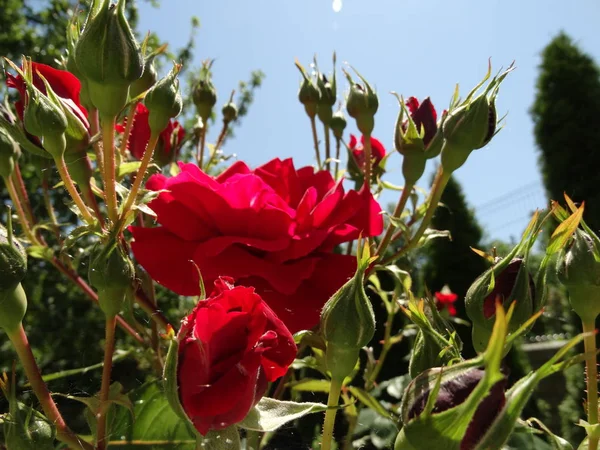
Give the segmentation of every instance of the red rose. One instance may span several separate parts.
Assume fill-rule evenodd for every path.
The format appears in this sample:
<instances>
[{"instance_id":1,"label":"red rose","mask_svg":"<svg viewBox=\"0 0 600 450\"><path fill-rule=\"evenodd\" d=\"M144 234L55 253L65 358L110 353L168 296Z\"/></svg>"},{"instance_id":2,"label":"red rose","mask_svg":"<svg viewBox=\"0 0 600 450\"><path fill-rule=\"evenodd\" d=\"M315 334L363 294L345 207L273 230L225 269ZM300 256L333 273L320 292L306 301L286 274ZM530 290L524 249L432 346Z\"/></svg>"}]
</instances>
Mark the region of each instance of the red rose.
<instances>
[{"instance_id":1,"label":"red rose","mask_svg":"<svg viewBox=\"0 0 600 450\"><path fill-rule=\"evenodd\" d=\"M148 180L146 187L152 190L165 190L149 206L157 213L158 228L131 227L134 239L132 249L138 261L156 281L182 295L199 295L198 275L194 263L200 268L204 281L209 285L220 276L231 276L239 284L253 286L292 332L313 327L319 322L320 310L329 297L353 275L356 269L355 256L333 253L336 245L363 237L380 235L383 227L380 207L369 191L345 191L341 183L336 183L329 172L306 167L296 170L291 159L283 160L276 159L252 171L242 162L238 162L216 178L211 177L192 164L180 164L181 173L171 178L156 174Z\"/></svg>"},{"instance_id":2,"label":"red rose","mask_svg":"<svg viewBox=\"0 0 600 450\"><path fill-rule=\"evenodd\" d=\"M160 166L165 166L174 160L176 157L185 134L183 127L176 121L171 120L165 129L161 133L153 157ZM136 109L133 120L133 124L128 141L128 148L134 158L141 160L145 152L151 133L150 127L148 122L149 112L145 105L138 103ZM125 130L126 120L121 124L117 124L115 128L119 132L123 133Z\"/></svg>"},{"instance_id":3,"label":"red rose","mask_svg":"<svg viewBox=\"0 0 600 450\"><path fill-rule=\"evenodd\" d=\"M364 136L361 136L360 144L359 146L355 136L351 134L350 136L349 147L353 155L358 167L362 170L365 163L364 146ZM377 167L386 154L385 148L381 142L375 138L371 138L371 156L373 160L373 167Z\"/></svg>"},{"instance_id":4,"label":"red rose","mask_svg":"<svg viewBox=\"0 0 600 450\"><path fill-rule=\"evenodd\" d=\"M68 106L88 129L90 124L87 121L88 114L86 109L80 104L80 97L81 83L74 75L67 71L54 69L48 65L32 62L33 85L45 95L47 94L45 85L41 77L45 78L52 89L64 104ZM20 99L15 102L15 108L20 119L23 119L24 106L27 100L26 85L21 75L15 76L7 72L6 77L7 86L17 89L20 95Z\"/></svg>"},{"instance_id":5,"label":"red rose","mask_svg":"<svg viewBox=\"0 0 600 450\"><path fill-rule=\"evenodd\" d=\"M204 436L210 429L222 429L241 421L264 394L268 383L284 375L295 357L297 349L291 334L282 322L252 288L239 286L232 287L230 279L219 278L215 283L215 289L208 300L199 302L190 315L183 322L177 337L179 344L179 358L177 371L180 402L184 410L198 431Z\"/></svg>"},{"instance_id":6,"label":"red rose","mask_svg":"<svg viewBox=\"0 0 600 450\"><path fill-rule=\"evenodd\" d=\"M436 292L435 297L437 301L437 306L439 310L447 309L450 316L455 316L457 311L454 304L458 298L457 294L451 292L447 286L444 286L441 292Z\"/></svg>"},{"instance_id":7,"label":"red rose","mask_svg":"<svg viewBox=\"0 0 600 450\"><path fill-rule=\"evenodd\" d=\"M414 97L410 97L406 103L416 127L420 131L422 127L425 131L423 139L424 146L427 147L437 132L437 113L429 97L428 97L421 103L419 103L418 99ZM405 121L403 126L405 132L408 125L408 121Z\"/></svg>"}]
</instances>

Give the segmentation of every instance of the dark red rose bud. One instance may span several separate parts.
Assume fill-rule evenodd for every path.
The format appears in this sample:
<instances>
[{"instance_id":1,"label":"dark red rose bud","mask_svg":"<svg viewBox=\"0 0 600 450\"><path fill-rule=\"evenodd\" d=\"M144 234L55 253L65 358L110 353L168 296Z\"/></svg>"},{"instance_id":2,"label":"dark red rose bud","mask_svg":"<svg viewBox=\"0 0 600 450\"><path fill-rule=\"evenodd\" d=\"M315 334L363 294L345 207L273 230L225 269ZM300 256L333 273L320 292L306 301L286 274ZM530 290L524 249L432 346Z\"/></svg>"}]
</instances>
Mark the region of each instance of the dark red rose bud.
<instances>
[{"instance_id":1,"label":"dark red rose bud","mask_svg":"<svg viewBox=\"0 0 600 450\"><path fill-rule=\"evenodd\" d=\"M523 258L514 258L509 264L504 271L501 272L495 281L494 289L490 293L484 300L483 307L483 313L486 319L492 318L496 311L496 302L500 302L503 303L510 298L512 292L515 287L520 270L526 270L523 264ZM533 278L528 272L530 296L535 298L535 286Z\"/></svg>"}]
</instances>

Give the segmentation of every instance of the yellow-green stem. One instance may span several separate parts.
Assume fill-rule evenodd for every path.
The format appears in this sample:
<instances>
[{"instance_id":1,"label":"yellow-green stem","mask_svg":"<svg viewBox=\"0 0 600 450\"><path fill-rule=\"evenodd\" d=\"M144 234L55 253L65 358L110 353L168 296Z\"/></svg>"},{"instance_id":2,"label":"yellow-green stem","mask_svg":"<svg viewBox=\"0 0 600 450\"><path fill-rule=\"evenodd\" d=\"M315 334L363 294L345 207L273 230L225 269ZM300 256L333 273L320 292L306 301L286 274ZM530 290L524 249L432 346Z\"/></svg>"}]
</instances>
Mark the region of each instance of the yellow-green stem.
<instances>
[{"instance_id":1,"label":"yellow-green stem","mask_svg":"<svg viewBox=\"0 0 600 450\"><path fill-rule=\"evenodd\" d=\"M330 129L328 125L324 125L325 145L325 160L326 170L329 171L331 170L330 163L331 156L330 149Z\"/></svg>"},{"instance_id":2,"label":"yellow-green stem","mask_svg":"<svg viewBox=\"0 0 600 450\"><path fill-rule=\"evenodd\" d=\"M315 117L314 116L310 118L311 126L313 141L318 169L321 170L322 168L322 164L320 155L319 144L317 133Z\"/></svg>"},{"instance_id":3,"label":"yellow-green stem","mask_svg":"<svg viewBox=\"0 0 600 450\"><path fill-rule=\"evenodd\" d=\"M364 150L363 148L365 160L364 165L365 163L364 170L364 185L367 190L370 190L371 181L372 151L371 134L365 134L364 137Z\"/></svg>"},{"instance_id":4,"label":"yellow-green stem","mask_svg":"<svg viewBox=\"0 0 600 450\"><path fill-rule=\"evenodd\" d=\"M57 169L66 189L77 207L80 211L84 220L90 225L94 224L94 219L85 204L82 198L79 194L69 174L64 158L61 156L54 159Z\"/></svg>"},{"instance_id":5,"label":"yellow-green stem","mask_svg":"<svg viewBox=\"0 0 600 450\"><path fill-rule=\"evenodd\" d=\"M197 159L199 168L202 169L203 167L204 153L205 147L205 143L207 128L207 124L203 124L203 126L200 130L200 139L199 141Z\"/></svg>"},{"instance_id":6,"label":"yellow-green stem","mask_svg":"<svg viewBox=\"0 0 600 450\"><path fill-rule=\"evenodd\" d=\"M398 202L392 215L392 219L389 223L385 233L377 249L376 254L377 258L381 260L385 252L392 239L394 231L398 228L394 225L394 220L399 220L405 207L414 186L414 184L406 184L403 189L400 197Z\"/></svg>"},{"instance_id":7,"label":"yellow-green stem","mask_svg":"<svg viewBox=\"0 0 600 450\"><path fill-rule=\"evenodd\" d=\"M48 171L44 171L42 177L41 185L44 202L48 215L52 224L55 237L58 243L62 245L62 237L61 239L59 224L57 219L55 213L50 196L49 191Z\"/></svg>"},{"instance_id":8,"label":"yellow-green stem","mask_svg":"<svg viewBox=\"0 0 600 450\"><path fill-rule=\"evenodd\" d=\"M105 198L109 218L114 224L117 220L118 214L116 187L115 146L114 147L115 127L115 117L103 117L101 121L104 159L104 167L103 178Z\"/></svg>"},{"instance_id":9,"label":"yellow-green stem","mask_svg":"<svg viewBox=\"0 0 600 450\"><path fill-rule=\"evenodd\" d=\"M588 334L584 339L584 346L586 362L587 382L587 395L588 423L592 425L598 424L598 374L596 348L595 319L587 321L582 319L583 331ZM597 438L588 437L588 450L597 450L599 439Z\"/></svg>"},{"instance_id":10,"label":"yellow-green stem","mask_svg":"<svg viewBox=\"0 0 600 450\"><path fill-rule=\"evenodd\" d=\"M72 449L81 450L94 450L91 445L74 434L66 424L55 403L41 375L28 341L27 336L22 325L19 325L15 330L7 331L7 334L13 345L26 374L30 385L39 402L47 418L53 423L56 428L56 435L57 439L66 444Z\"/></svg>"},{"instance_id":11,"label":"yellow-green stem","mask_svg":"<svg viewBox=\"0 0 600 450\"><path fill-rule=\"evenodd\" d=\"M407 245L401 249L395 254L383 260L381 264L385 265L393 262L417 246L417 244L429 225L446 186L452 173L445 173L442 166L440 166L430 193L428 204L428 208L418 230L411 238Z\"/></svg>"},{"instance_id":12,"label":"yellow-green stem","mask_svg":"<svg viewBox=\"0 0 600 450\"><path fill-rule=\"evenodd\" d=\"M92 137L96 137L99 132L99 124L98 111L96 108L92 108L89 112L90 133ZM93 144L93 146L95 153L97 166L101 175L104 173L104 165L103 146L100 145L100 141L96 139Z\"/></svg>"},{"instance_id":13,"label":"yellow-green stem","mask_svg":"<svg viewBox=\"0 0 600 450\"><path fill-rule=\"evenodd\" d=\"M134 118L137 105L137 102L130 106L130 107L126 121L125 129L122 138L120 146L120 153L124 159L126 153L127 145L131 132L134 122Z\"/></svg>"},{"instance_id":14,"label":"yellow-green stem","mask_svg":"<svg viewBox=\"0 0 600 450\"><path fill-rule=\"evenodd\" d=\"M36 225L36 220L34 216L30 201L28 196L27 189L24 183L21 173L19 165L15 163L15 167L12 176L15 186L18 195L27 218L32 226Z\"/></svg>"},{"instance_id":15,"label":"yellow-green stem","mask_svg":"<svg viewBox=\"0 0 600 450\"><path fill-rule=\"evenodd\" d=\"M155 133L152 133L142 159L141 164L136 174L135 179L127 198L122 213L122 218L126 217L126 216L133 205L143 181L148 167L152 159L154 151L160 135Z\"/></svg>"},{"instance_id":16,"label":"yellow-green stem","mask_svg":"<svg viewBox=\"0 0 600 450\"><path fill-rule=\"evenodd\" d=\"M5 184L14 207L22 229L28 240L34 245L38 243L37 239L32 231L31 225L28 220L22 206L12 179L13 178L9 177L4 179Z\"/></svg>"},{"instance_id":17,"label":"yellow-green stem","mask_svg":"<svg viewBox=\"0 0 600 450\"><path fill-rule=\"evenodd\" d=\"M100 395L100 406L97 415L97 450L105 450L107 446L106 437L106 414L110 405L109 401L109 396L111 380L112 362L115 345L116 316L106 316L105 343L104 363L103 367L102 380Z\"/></svg>"},{"instance_id":18,"label":"yellow-green stem","mask_svg":"<svg viewBox=\"0 0 600 450\"><path fill-rule=\"evenodd\" d=\"M343 380L339 379L332 379L331 381L327 405L328 407L325 414L322 437L321 450L329 450L332 448L333 434L336 414Z\"/></svg>"},{"instance_id":19,"label":"yellow-green stem","mask_svg":"<svg viewBox=\"0 0 600 450\"><path fill-rule=\"evenodd\" d=\"M392 326L396 311L396 309L388 310L387 320L385 324L384 338L381 352L373 370L368 376L365 385L367 391L371 390L374 386L377 379L382 368L388 353L392 346L391 337ZM396 302L392 302L391 308L396 308L392 305Z\"/></svg>"},{"instance_id":20,"label":"yellow-green stem","mask_svg":"<svg viewBox=\"0 0 600 450\"><path fill-rule=\"evenodd\" d=\"M339 169L340 158L341 140L336 138L336 156L334 177L337 181L338 177Z\"/></svg>"}]
</instances>

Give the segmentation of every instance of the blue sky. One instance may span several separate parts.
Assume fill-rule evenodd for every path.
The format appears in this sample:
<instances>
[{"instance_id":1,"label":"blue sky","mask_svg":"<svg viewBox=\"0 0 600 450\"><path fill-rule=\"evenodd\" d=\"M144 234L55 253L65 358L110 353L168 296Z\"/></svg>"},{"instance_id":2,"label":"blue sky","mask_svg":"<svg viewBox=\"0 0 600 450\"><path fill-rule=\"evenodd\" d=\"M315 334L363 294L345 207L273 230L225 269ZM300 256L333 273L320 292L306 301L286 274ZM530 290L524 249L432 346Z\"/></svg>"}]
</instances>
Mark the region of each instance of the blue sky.
<instances>
[{"instance_id":1,"label":"blue sky","mask_svg":"<svg viewBox=\"0 0 600 450\"><path fill-rule=\"evenodd\" d=\"M176 49L188 41L190 16L198 16L202 25L196 37L195 65L199 66L202 59L215 58L214 74L220 105L226 101L230 91L254 69L264 70L266 78L247 117L226 149L255 166L275 157L294 157L297 166L312 164L314 155L308 119L296 98L300 76L294 65L295 57L306 67L317 53L321 70L331 71L331 52L337 51L338 63L347 61L359 70L377 89L381 100L374 133L392 152L393 128L398 109L396 100L388 93L395 90L405 96L430 97L440 111L447 107L456 82L464 94L484 76L490 56L495 71L515 60L517 68L505 81L497 101L499 115L508 114L504 128L487 147L473 153L466 165L456 172L468 200L491 237L506 239L520 234L527 222L527 213L545 201L537 163L537 157L528 110L532 104L540 51L560 29L569 34L584 51L600 62L600 3L596 0L527 0L343 0L340 12L334 12L331 0L218 0L162 0L159 10L140 2L140 31L152 30ZM387 181L402 185L401 156L394 155L388 164ZM345 93L348 84L340 77L340 86ZM394 195L385 195L383 202L394 201ZM420 184L427 185L430 176L424 176ZM356 132L354 125L350 124L348 131Z\"/></svg>"}]
</instances>

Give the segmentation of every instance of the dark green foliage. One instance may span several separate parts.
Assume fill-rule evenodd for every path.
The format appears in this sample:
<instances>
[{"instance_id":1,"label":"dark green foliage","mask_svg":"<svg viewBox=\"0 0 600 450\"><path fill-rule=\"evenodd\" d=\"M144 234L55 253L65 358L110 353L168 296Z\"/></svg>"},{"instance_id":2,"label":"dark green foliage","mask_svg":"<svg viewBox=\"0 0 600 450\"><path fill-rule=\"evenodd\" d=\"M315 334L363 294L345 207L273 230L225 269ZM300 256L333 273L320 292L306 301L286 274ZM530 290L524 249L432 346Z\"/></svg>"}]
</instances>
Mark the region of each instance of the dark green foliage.
<instances>
[{"instance_id":1,"label":"dark green foliage","mask_svg":"<svg viewBox=\"0 0 600 450\"><path fill-rule=\"evenodd\" d=\"M535 125L535 138L541 153L539 159L545 186L551 199L562 200L564 191L577 202L586 201L585 219L594 230L600 229L600 172L596 169L600 164L600 154L598 150L600 139L600 70L593 60L579 49L566 34L560 33L543 49L537 86L536 98L531 110L531 114Z\"/></svg>"}]
</instances>

